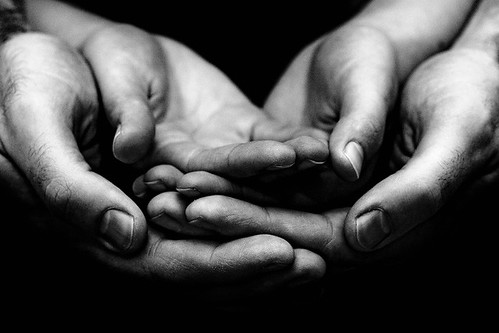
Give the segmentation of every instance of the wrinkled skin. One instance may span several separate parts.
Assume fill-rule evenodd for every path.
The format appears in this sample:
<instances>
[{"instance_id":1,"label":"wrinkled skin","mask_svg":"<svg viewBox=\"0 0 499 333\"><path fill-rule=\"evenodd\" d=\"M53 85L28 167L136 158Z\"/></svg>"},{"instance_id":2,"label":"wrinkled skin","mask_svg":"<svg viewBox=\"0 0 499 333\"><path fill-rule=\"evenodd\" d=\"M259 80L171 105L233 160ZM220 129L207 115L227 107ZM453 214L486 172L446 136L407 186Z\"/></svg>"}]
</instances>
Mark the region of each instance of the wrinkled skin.
<instances>
[{"instance_id":1,"label":"wrinkled skin","mask_svg":"<svg viewBox=\"0 0 499 333\"><path fill-rule=\"evenodd\" d=\"M160 230L148 228L142 211L122 190L98 173L103 156L99 146L98 120L99 110L98 95L92 75L83 58L66 44L50 36L37 33L27 33L16 36L1 46L0 52L1 64L2 111L0 141L2 187L27 207L36 207L29 219L76 239L73 245L91 253L108 266L146 279L151 278L170 283L191 285L203 281L198 297L215 290L228 297L267 291L299 281L304 282L321 278L325 269L323 259L308 250L293 248L286 240L270 235L259 235L233 240L197 240L172 238ZM134 222L131 238L123 249L109 239L102 228L103 218L110 210L122 213ZM171 115L181 118L182 97L189 93L195 96L196 83L207 83L190 76L182 76L187 71L179 71L170 77L170 98L173 110ZM180 44L158 37L157 41L163 52L172 54L168 61L176 61L179 54L188 64L205 70L203 78L208 79L208 74L219 73ZM222 77L214 75L212 88L231 93L236 91ZM285 145L284 150L294 159L294 150ZM213 101L220 108L225 103ZM214 84L220 80L220 87Z\"/></svg>"},{"instance_id":2,"label":"wrinkled skin","mask_svg":"<svg viewBox=\"0 0 499 333\"><path fill-rule=\"evenodd\" d=\"M329 142L330 158L328 162L292 178L265 178L256 180L252 177L234 182L219 176L219 172L203 168L203 171L210 171L216 175L191 173L182 178L176 188L196 188L198 193L190 195L195 198L199 195L222 194L230 190L232 195L258 203L263 203L317 212L332 207L341 207L352 203L387 170L385 161L378 162L381 144L384 138L389 114L395 101L398 86L395 47L388 38L377 30L363 26L347 25L311 44L300 53L289 67L270 95L263 109L284 126L308 126L316 129L315 137L322 137ZM256 130L253 139L284 141L293 133L263 128ZM349 142L355 142L362 152L358 155L351 153L352 149L358 152L357 148L345 148ZM359 97L358 91L370 92Z\"/></svg>"},{"instance_id":3,"label":"wrinkled skin","mask_svg":"<svg viewBox=\"0 0 499 333\"><path fill-rule=\"evenodd\" d=\"M209 195L193 201L182 199L176 204L164 202L169 193L159 194L148 206L152 214L162 207L186 228L178 227L178 232L194 226L234 237L262 233L268 233L281 236L302 247L312 249L337 266L351 267L366 261L371 262L399 257L423 244L440 225L445 218L442 214L445 204L451 204L457 194L462 198L463 193L475 195L497 184L498 173L497 134L499 75L498 60L484 51L456 47L427 60L412 74L403 91L397 136L391 158L392 173L360 197L351 208L332 210L317 214L251 203L243 201L245 193L233 182L222 180L206 173L188 174L177 179L180 184L187 176L192 186L203 188L206 193L223 195ZM367 227L361 216L366 212L377 227ZM179 211L185 211L185 217L179 218Z\"/></svg>"}]
</instances>

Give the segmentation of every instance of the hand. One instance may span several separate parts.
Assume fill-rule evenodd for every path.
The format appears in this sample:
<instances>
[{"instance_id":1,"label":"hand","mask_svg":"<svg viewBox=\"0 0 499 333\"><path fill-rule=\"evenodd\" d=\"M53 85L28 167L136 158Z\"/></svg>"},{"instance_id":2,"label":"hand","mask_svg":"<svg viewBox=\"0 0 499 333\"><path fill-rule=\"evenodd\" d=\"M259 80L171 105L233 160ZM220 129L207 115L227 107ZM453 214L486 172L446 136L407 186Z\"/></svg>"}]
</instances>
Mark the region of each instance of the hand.
<instances>
[{"instance_id":1,"label":"hand","mask_svg":"<svg viewBox=\"0 0 499 333\"><path fill-rule=\"evenodd\" d=\"M278 132L284 131L251 104L226 76L184 46L171 40L154 36L134 26L117 23L60 2L48 0L26 1L27 15L34 28L58 36L81 51L92 69L100 90L106 115L116 130L113 147L114 153L118 160L142 168L161 163L167 163L173 157L177 166L185 171L198 168L200 164L207 168L226 162L225 155L230 151L230 165L219 166L241 174L238 164L241 155L252 154L246 158L254 161L242 174L252 174L254 169L258 170L272 168L288 167L296 162L296 156L318 162L325 162L328 153L322 142L308 138L301 138L296 142L288 144L265 142L263 146L270 145L269 149L260 149L263 143L249 143L249 148L239 143L247 143L259 127ZM303 134L314 134L314 130L294 134L293 139ZM309 142L313 150L319 145L318 153L306 149ZM233 146L222 148L226 144ZM53 20L54 15L60 19Z\"/></svg>"},{"instance_id":2,"label":"hand","mask_svg":"<svg viewBox=\"0 0 499 333\"><path fill-rule=\"evenodd\" d=\"M32 219L51 226L61 233L79 240L72 245L90 251L108 265L147 278L157 278L172 283L192 283L202 278L206 288L224 289L223 284L231 281L230 292L261 292L301 280L316 280L324 274L324 263L320 257L306 250L293 249L287 242L277 237L266 235L244 238L236 241L180 240L169 239L161 232L152 228L147 231L144 216L136 204L117 187L97 173L102 156L98 146L97 120L98 102L96 89L90 72L81 57L67 45L49 36L36 33L27 33L11 39L0 48L2 78L1 159L1 182L30 209L37 204L38 196L54 215L40 209ZM112 228L113 219L133 220L126 230ZM118 233L118 238L107 238L108 232ZM133 253L134 257L123 257L122 253ZM107 250L115 248L119 255ZM257 284L265 279L268 283ZM108 248L100 246L103 241Z\"/></svg>"},{"instance_id":3,"label":"hand","mask_svg":"<svg viewBox=\"0 0 499 333\"><path fill-rule=\"evenodd\" d=\"M378 184L363 196L350 210L346 223L346 235L351 245L358 250L371 250L383 247L401 237L415 227L431 218L455 197L457 192L468 191L477 191L496 183L499 175L497 120L499 116L496 106L499 100L499 67L494 57L480 50L456 47L427 61L412 75L405 88L402 99L401 124L393 156L394 166L404 167Z\"/></svg>"},{"instance_id":4,"label":"hand","mask_svg":"<svg viewBox=\"0 0 499 333\"><path fill-rule=\"evenodd\" d=\"M495 59L485 52L464 48L457 48L436 56L424 64L412 75L403 92L400 129L393 156L393 166L397 171L374 187L359 199L350 210L327 212L323 214L313 214L258 206L225 196L211 196L199 199L185 206L186 221L190 221L195 225L224 235L237 236L266 232L289 239L293 243L321 254L335 264L345 262L356 265L359 258L373 262L377 258L384 259L402 255L433 235L445 217L443 208L464 193L472 195L485 188L496 186L499 175L497 153L496 104L499 85L499 67ZM221 194L232 196L229 186ZM378 251L362 254L352 250L369 251ZM198 181L203 182L202 175L198 174Z\"/></svg>"},{"instance_id":5,"label":"hand","mask_svg":"<svg viewBox=\"0 0 499 333\"><path fill-rule=\"evenodd\" d=\"M352 184L360 179L362 175L367 176L374 165L374 159L382 143L388 115L396 99L398 88L398 72L395 46L387 36L377 29L357 24L353 20L305 48L295 59L271 93L264 107L271 115L285 123L292 121L293 124L308 125L326 132L329 136L329 145L333 169L339 178Z\"/></svg>"},{"instance_id":6,"label":"hand","mask_svg":"<svg viewBox=\"0 0 499 333\"><path fill-rule=\"evenodd\" d=\"M99 104L94 82L91 73L82 58L67 45L52 37L36 33L17 34L1 46L0 53L2 105L0 139L1 177L4 189L8 189L28 206L36 205L39 199L60 219L60 223L71 223L89 236L97 238L111 249L123 253L136 252L143 243L146 235L146 223L144 215L136 204L117 187L94 171L98 167L101 157L99 150L97 127Z\"/></svg>"},{"instance_id":7,"label":"hand","mask_svg":"<svg viewBox=\"0 0 499 333\"><path fill-rule=\"evenodd\" d=\"M174 41L161 37L156 37L169 61L169 100L168 111L156 120L154 140L148 154L133 166L141 170L148 166L162 164L171 164L183 172L203 170L238 179L250 179L254 176L273 179L312 168L319 164L324 163L328 155L328 149L324 143L325 138L319 131L307 128L284 126L274 121L253 105L247 99L226 76L184 46ZM262 132L275 132L283 142L265 140L261 141L251 141ZM135 184L134 190L137 195L143 197L147 192L147 187L140 178ZM194 190L187 185L179 189L188 195L196 195ZM162 184L160 177L156 183L156 190L164 190L167 184Z\"/></svg>"},{"instance_id":8,"label":"hand","mask_svg":"<svg viewBox=\"0 0 499 333\"><path fill-rule=\"evenodd\" d=\"M397 248L411 249L413 245L421 245L421 240L432 236L442 218L442 207L450 202L457 190L474 189L493 184L497 181L497 168L494 118L498 117L493 106L497 98L497 62L488 53L467 48L455 48L428 61L414 73L404 89L400 131L393 157L395 162L392 167L406 165L365 194L349 211L331 211L319 214L260 207L231 198L220 196L202 198L191 203L169 204L167 211L178 211L179 207L184 209L186 216L181 222L185 224L190 221L198 227L228 235L237 236L266 232L292 240L294 244L314 250L335 263L341 262L354 263L360 258L387 258L405 253ZM217 193L235 197L242 197L240 188L228 186L229 180L213 182L213 175L197 173L187 175L193 187L199 186L207 194ZM386 236L386 227L393 229L385 241L373 240L362 234L357 236L356 231L360 229L373 236ZM368 254L352 254L351 248L362 251L379 250ZM378 228L368 226L368 222L377 222ZM357 219L366 212L371 212L369 217ZM359 228L354 227L356 221L363 223ZM159 201L152 208L163 205ZM345 225L346 233L341 230Z\"/></svg>"},{"instance_id":9,"label":"hand","mask_svg":"<svg viewBox=\"0 0 499 333\"><path fill-rule=\"evenodd\" d=\"M191 173L182 178L179 188L195 188L201 195L223 194L226 188L230 188L232 195L255 202L316 211L352 204L382 173L383 163L377 163L386 129L387 118L397 97L398 77L394 46L389 38L376 29L356 24L348 24L315 42L299 54L279 82L265 104L265 111L282 124L294 126L310 126L321 132L324 138L329 138L330 163L291 179L287 178L257 183L253 178L247 181L229 182L224 178L205 174L198 179L198 174ZM262 140L282 140L282 132L261 130L255 132L254 138ZM212 189L206 182L218 185ZM206 170L215 174L216 170Z\"/></svg>"}]
</instances>

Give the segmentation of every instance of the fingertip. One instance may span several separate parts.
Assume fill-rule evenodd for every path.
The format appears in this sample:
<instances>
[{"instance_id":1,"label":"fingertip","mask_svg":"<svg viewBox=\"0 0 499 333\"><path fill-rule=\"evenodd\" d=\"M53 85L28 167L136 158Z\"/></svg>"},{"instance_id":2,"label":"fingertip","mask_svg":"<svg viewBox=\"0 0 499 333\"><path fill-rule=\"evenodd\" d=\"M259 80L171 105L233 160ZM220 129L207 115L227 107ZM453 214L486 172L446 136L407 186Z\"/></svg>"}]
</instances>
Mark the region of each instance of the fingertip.
<instances>
[{"instance_id":1,"label":"fingertip","mask_svg":"<svg viewBox=\"0 0 499 333\"><path fill-rule=\"evenodd\" d=\"M326 161L329 156L329 148L327 142L318 139L310 136L301 136L291 140L284 142L294 148L297 160L302 161L309 161L314 164L322 164Z\"/></svg>"},{"instance_id":2,"label":"fingertip","mask_svg":"<svg viewBox=\"0 0 499 333\"><path fill-rule=\"evenodd\" d=\"M177 184L176 189L177 191L186 196L192 198L198 198L204 193L209 193L210 191L206 192L204 190L207 182L212 185L210 187L217 185L217 177L207 172L203 171L194 171L186 174L180 178Z\"/></svg>"},{"instance_id":3,"label":"fingertip","mask_svg":"<svg viewBox=\"0 0 499 333\"><path fill-rule=\"evenodd\" d=\"M154 127L149 125L144 124L143 126L133 125L135 126L129 126L122 124L118 126L113 142L112 151L116 159L126 164L132 164L144 158L153 142L155 132L154 131Z\"/></svg>"},{"instance_id":4,"label":"fingertip","mask_svg":"<svg viewBox=\"0 0 499 333\"><path fill-rule=\"evenodd\" d=\"M147 206L147 212L148 216L153 217L157 216L161 214L165 213L180 220L185 220L184 215L184 211L187 205L186 199L177 192L164 192L157 195L150 200Z\"/></svg>"},{"instance_id":5,"label":"fingertip","mask_svg":"<svg viewBox=\"0 0 499 333\"><path fill-rule=\"evenodd\" d=\"M280 270L293 264L295 257L294 249L289 242L279 237L267 234L261 234L263 235L252 236L259 241L253 243L253 246L249 248L249 251L260 257L260 260L267 271L275 271Z\"/></svg>"},{"instance_id":6,"label":"fingertip","mask_svg":"<svg viewBox=\"0 0 499 333\"><path fill-rule=\"evenodd\" d=\"M324 259L319 255L306 249L299 249L294 249L295 257L295 265L298 272L299 270L301 276L300 280L304 279L303 280L307 282L315 281L321 279L326 273L326 263Z\"/></svg>"},{"instance_id":7,"label":"fingertip","mask_svg":"<svg viewBox=\"0 0 499 333\"><path fill-rule=\"evenodd\" d=\"M188 222L196 219L202 216L204 219L209 221L214 220L220 220L216 218L224 215L220 210L223 206L223 202L216 198L219 196L209 196L197 199L193 201L186 207L185 212L185 216Z\"/></svg>"},{"instance_id":8,"label":"fingertip","mask_svg":"<svg viewBox=\"0 0 499 333\"><path fill-rule=\"evenodd\" d=\"M382 247L383 242L391 236L393 227L388 213L383 208L373 208L364 212L355 214L348 217L345 226L345 237L350 246L357 251L366 252L370 252Z\"/></svg>"},{"instance_id":9,"label":"fingertip","mask_svg":"<svg viewBox=\"0 0 499 333\"><path fill-rule=\"evenodd\" d=\"M280 170L289 168L293 166L296 162L296 153L294 149L288 145L280 142L271 141L265 140L267 141L255 142L250 146L254 151L256 156L263 161L269 161L262 163L267 163L267 170Z\"/></svg>"},{"instance_id":10,"label":"fingertip","mask_svg":"<svg viewBox=\"0 0 499 333\"><path fill-rule=\"evenodd\" d=\"M146 195L147 191L147 187L145 183L144 182L144 176L142 175L138 177L137 177L132 184L132 191L136 197L141 198L142 198Z\"/></svg>"},{"instance_id":11,"label":"fingertip","mask_svg":"<svg viewBox=\"0 0 499 333\"><path fill-rule=\"evenodd\" d=\"M340 177L345 180L351 182L356 181L361 178L364 161L364 150L359 143L354 141L349 141L343 148L335 147L331 146L331 155L333 168Z\"/></svg>"},{"instance_id":12,"label":"fingertip","mask_svg":"<svg viewBox=\"0 0 499 333\"><path fill-rule=\"evenodd\" d=\"M132 215L122 210L113 208L105 211L101 219L101 223L99 227L99 231L105 246L109 249L117 253L124 254L129 254L134 253L141 249L145 243L145 239L147 238L147 226L145 222L145 219L142 214L136 215Z\"/></svg>"}]
</instances>

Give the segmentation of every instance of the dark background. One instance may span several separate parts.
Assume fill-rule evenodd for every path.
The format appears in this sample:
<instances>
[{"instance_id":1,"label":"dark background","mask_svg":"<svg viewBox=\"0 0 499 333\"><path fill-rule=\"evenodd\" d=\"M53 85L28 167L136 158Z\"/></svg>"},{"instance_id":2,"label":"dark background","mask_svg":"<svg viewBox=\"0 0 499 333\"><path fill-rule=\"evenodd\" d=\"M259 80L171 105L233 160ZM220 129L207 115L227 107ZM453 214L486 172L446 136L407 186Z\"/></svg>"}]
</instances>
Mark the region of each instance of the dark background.
<instances>
[{"instance_id":1,"label":"dark background","mask_svg":"<svg viewBox=\"0 0 499 333\"><path fill-rule=\"evenodd\" d=\"M285 327L296 322L319 323L331 328L339 322L354 327L367 324L372 328L384 328L403 322L404 327L431 320L446 324L468 322L479 324L489 319L489 302L495 302L495 234L493 230L499 219L495 213L498 192L494 191L474 199L452 222L452 228L424 251L402 263L360 270L329 278L318 284L291 293L281 292L264 297L214 305L183 298L171 290L110 272L79 253L62 246L55 236L33 231L17 212L23 209L5 198L6 221L4 301L15 314L21 314L20 325L28 324L30 320L57 323L63 318L71 319L73 327L95 319L120 322L149 320L163 322L165 330L175 321L182 320L184 327L200 325L206 327L237 319L240 327L271 320ZM191 3L160 6L158 1L143 1L133 4L123 2L105 7L98 1L71 1L87 9L116 21L131 23L151 32L162 34L181 41L226 73L256 105L261 105L271 88L294 56L308 43L349 17L352 11L339 1L327 6L304 3L275 7L248 2L198 7Z\"/></svg>"}]
</instances>

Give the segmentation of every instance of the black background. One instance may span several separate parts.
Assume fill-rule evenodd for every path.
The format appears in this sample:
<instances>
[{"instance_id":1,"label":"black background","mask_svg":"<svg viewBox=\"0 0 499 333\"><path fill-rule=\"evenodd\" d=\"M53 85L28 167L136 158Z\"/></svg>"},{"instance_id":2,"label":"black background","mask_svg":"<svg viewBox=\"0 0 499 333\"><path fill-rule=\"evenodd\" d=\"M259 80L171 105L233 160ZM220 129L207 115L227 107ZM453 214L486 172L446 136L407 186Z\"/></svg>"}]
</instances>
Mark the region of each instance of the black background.
<instances>
[{"instance_id":1,"label":"black background","mask_svg":"<svg viewBox=\"0 0 499 333\"><path fill-rule=\"evenodd\" d=\"M467 323L480 324L489 318L489 302L496 302L494 296L495 226L499 219L494 214L498 191L474 199L438 243L429 245L425 251L403 263L385 267L369 268L333 277L322 283L289 294L279 292L266 297L225 304L209 304L184 298L168 290L110 272L82 255L62 246L54 236L33 231L18 213L23 209L5 199L6 223L4 274L4 300L15 314L21 314L20 325L36 322L61 323L63 318L71 319L71 327L96 319L119 323L155 321L162 323L165 330L178 320L186 327L220 326L234 318L238 319L239 328L271 320L283 326L300 322L311 324L317 322L330 330L340 323L355 327L366 325L372 328L386 328L401 323L406 327L436 320L443 324ZM351 14L341 3L326 6L306 3L276 7L270 5L245 2L223 5L211 4L198 7L191 3L159 6L160 1L120 2L103 7L102 2L72 1L84 8L114 20L134 24L148 31L165 35L181 41L226 73L256 105L261 105L275 82L291 60L306 44L333 28Z\"/></svg>"}]
</instances>

